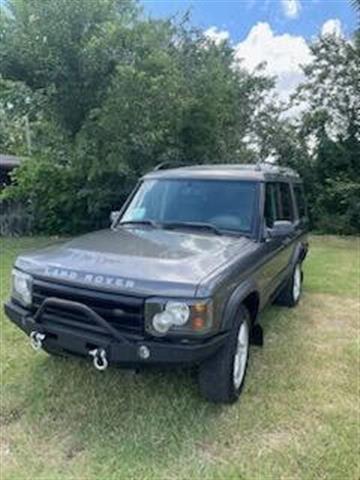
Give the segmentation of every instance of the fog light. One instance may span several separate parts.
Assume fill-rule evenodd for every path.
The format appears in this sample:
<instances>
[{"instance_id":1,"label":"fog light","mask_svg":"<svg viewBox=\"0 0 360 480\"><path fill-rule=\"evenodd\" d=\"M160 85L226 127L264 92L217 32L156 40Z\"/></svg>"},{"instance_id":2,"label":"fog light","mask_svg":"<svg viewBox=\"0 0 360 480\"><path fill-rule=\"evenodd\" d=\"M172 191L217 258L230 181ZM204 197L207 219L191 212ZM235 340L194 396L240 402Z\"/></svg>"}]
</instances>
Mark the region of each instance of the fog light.
<instances>
[{"instance_id":1,"label":"fog light","mask_svg":"<svg viewBox=\"0 0 360 480\"><path fill-rule=\"evenodd\" d=\"M147 346L143 345L141 345L138 350L139 357L145 360L149 358L150 356L150 350Z\"/></svg>"}]
</instances>

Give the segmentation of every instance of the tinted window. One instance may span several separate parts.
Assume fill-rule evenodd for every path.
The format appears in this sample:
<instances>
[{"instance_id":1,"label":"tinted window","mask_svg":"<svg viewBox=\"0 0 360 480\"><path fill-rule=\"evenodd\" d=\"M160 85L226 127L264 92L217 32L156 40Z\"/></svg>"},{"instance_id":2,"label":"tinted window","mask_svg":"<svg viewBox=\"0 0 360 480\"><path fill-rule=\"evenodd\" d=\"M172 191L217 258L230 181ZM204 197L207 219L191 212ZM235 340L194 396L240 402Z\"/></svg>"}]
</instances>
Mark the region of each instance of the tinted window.
<instances>
[{"instance_id":1,"label":"tinted window","mask_svg":"<svg viewBox=\"0 0 360 480\"><path fill-rule=\"evenodd\" d=\"M146 180L142 183L120 221L129 221L150 220L160 223L182 222L195 223L210 223L219 229L243 232L250 232L253 227L257 190L256 182L217 180L196 180L164 179L162 180Z\"/></svg>"},{"instance_id":2,"label":"tinted window","mask_svg":"<svg viewBox=\"0 0 360 480\"><path fill-rule=\"evenodd\" d=\"M266 186L265 210L265 218L266 226L270 228L273 226L274 221L278 219L279 215L278 211L277 190L277 186L269 182Z\"/></svg>"},{"instance_id":3,"label":"tinted window","mask_svg":"<svg viewBox=\"0 0 360 480\"><path fill-rule=\"evenodd\" d=\"M303 189L302 185L298 184L294 184L294 189L295 197L298 209L299 218L303 218L307 216L306 206Z\"/></svg>"},{"instance_id":4,"label":"tinted window","mask_svg":"<svg viewBox=\"0 0 360 480\"><path fill-rule=\"evenodd\" d=\"M280 203L281 206L280 213L281 211L279 220L284 220L293 221L294 216L293 213L293 207L291 193L289 184L285 183L279 183Z\"/></svg>"}]
</instances>

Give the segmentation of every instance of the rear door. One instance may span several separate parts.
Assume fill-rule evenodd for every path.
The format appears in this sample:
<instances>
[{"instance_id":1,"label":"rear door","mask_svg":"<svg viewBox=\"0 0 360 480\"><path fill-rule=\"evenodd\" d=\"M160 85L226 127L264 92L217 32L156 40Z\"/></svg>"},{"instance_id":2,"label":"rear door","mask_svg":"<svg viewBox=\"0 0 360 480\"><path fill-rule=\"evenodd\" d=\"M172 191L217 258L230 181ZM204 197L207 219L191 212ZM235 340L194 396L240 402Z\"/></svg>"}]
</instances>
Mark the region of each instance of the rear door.
<instances>
[{"instance_id":1,"label":"rear door","mask_svg":"<svg viewBox=\"0 0 360 480\"><path fill-rule=\"evenodd\" d=\"M280 211L280 216L279 220L284 220L289 221L295 225L298 225L297 214L294 207L293 197L291 190L291 184L287 182L278 182L278 188ZM295 248L296 242L295 242L297 234L295 233L290 237L286 237L281 240L283 248L281 252L281 270L279 278L279 282L280 284L289 273L287 268L289 265Z\"/></svg>"},{"instance_id":2,"label":"rear door","mask_svg":"<svg viewBox=\"0 0 360 480\"><path fill-rule=\"evenodd\" d=\"M303 185L300 183L294 183L293 186L294 198L297 211L297 225L302 229L306 229L308 225L308 215Z\"/></svg>"},{"instance_id":3,"label":"rear door","mask_svg":"<svg viewBox=\"0 0 360 480\"><path fill-rule=\"evenodd\" d=\"M265 295L268 299L281 284L287 275L287 270L294 246L291 238L274 238L267 236L264 246L266 253L266 262L262 271ZM290 186L289 182L272 182L265 185L265 201L264 212L265 228L271 229L275 221L280 220L286 220L295 223L295 214Z\"/></svg>"}]
</instances>

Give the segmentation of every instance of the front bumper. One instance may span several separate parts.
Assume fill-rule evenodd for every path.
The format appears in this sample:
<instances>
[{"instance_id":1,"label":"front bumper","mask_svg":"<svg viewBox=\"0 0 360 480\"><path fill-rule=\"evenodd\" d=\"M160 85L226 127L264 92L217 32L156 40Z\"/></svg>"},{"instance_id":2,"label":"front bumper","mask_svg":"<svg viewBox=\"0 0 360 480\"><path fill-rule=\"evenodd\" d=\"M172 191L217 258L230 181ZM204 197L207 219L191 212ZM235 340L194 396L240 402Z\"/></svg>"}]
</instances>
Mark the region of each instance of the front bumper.
<instances>
[{"instance_id":1,"label":"front bumper","mask_svg":"<svg viewBox=\"0 0 360 480\"><path fill-rule=\"evenodd\" d=\"M225 343L228 333L223 333L202 341L196 341L184 343L171 341L163 339L150 339L137 335L122 335L123 339L114 337L109 331L109 335L98 334L84 330L70 328L65 326L42 323L37 314L30 316L29 311L10 301L4 304L5 313L11 321L28 335L34 332L46 334L43 343L44 348L60 350L65 354L84 356L89 358L89 352L94 349L104 349L109 363L124 366L136 366L150 364L172 365L181 364L197 364L210 357ZM150 353L149 357L145 359L141 357L140 350L144 346L148 347Z\"/></svg>"}]
</instances>

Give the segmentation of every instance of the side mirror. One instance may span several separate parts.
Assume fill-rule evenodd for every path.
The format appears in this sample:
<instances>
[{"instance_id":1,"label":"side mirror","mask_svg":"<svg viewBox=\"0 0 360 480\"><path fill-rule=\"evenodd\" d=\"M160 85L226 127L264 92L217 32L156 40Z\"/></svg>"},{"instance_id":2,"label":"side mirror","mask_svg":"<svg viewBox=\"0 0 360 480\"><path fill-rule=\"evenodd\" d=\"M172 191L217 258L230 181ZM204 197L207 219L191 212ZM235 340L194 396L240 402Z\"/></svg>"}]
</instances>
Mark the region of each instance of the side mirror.
<instances>
[{"instance_id":1,"label":"side mirror","mask_svg":"<svg viewBox=\"0 0 360 480\"><path fill-rule=\"evenodd\" d=\"M112 226L115 222L116 222L119 217L120 213L120 211L112 211L110 214L110 222Z\"/></svg>"},{"instance_id":2,"label":"side mirror","mask_svg":"<svg viewBox=\"0 0 360 480\"><path fill-rule=\"evenodd\" d=\"M295 230L293 223L289 221L282 220L280 221L275 221L273 224L272 228L269 228L268 231L270 237L273 238L285 237L293 234Z\"/></svg>"}]
</instances>

